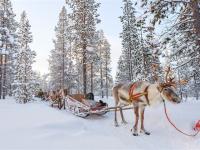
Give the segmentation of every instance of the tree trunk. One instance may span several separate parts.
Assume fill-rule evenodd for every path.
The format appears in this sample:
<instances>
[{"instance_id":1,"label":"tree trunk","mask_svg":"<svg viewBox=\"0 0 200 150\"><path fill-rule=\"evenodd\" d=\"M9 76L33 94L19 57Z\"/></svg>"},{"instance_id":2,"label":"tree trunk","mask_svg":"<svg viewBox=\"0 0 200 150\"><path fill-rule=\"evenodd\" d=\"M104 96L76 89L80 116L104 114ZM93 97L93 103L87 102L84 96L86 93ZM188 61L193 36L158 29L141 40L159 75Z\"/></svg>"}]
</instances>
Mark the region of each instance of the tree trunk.
<instances>
[{"instance_id":1,"label":"tree trunk","mask_svg":"<svg viewBox=\"0 0 200 150\"><path fill-rule=\"evenodd\" d=\"M93 93L93 63L91 63L91 93Z\"/></svg>"},{"instance_id":2,"label":"tree trunk","mask_svg":"<svg viewBox=\"0 0 200 150\"><path fill-rule=\"evenodd\" d=\"M198 95L198 88L197 90L198 86L197 88L196 77L196 72L194 75L195 88L195 95L196 93L195 97L196 95L196 99L197 101L199 96Z\"/></svg>"},{"instance_id":3,"label":"tree trunk","mask_svg":"<svg viewBox=\"0 0 200 150\"><path fill-rule=\"evenodd\" d=\"M83 43L82 51L83 57L82 64L83 62L82 66L83 64L82 68L83 66L83 92L85 96L87 93L87 55L86 57L87 53L87 47L86 32L85 34L86 30L83 34L82 32L81 39ZM85 10L83 14L81 14L82 16L82 20L84 25L86 25L86 15L87 17L86 13L87 13ZM86 2L84 2L84 10L86 9Z\"/></svg>"},{"instance_id":4,"label":"tree trunk","mask_svg":"<svg viewBox=\"0 0 200 150\"><path fill-rule=\"evenodd\" d=\"M106 96L108 100L108 55L106 51Z\"/></svg>"},{"instance_id":5,"label":"tree trunk","mask_svg":"<svg viewBox=\"0 0 200 150\"><path fill-rule=\"evenodd\" d=\"M181 100L183 98L182 87L181 83L180 85L179 83L180 86L180 88L179 92L181 96ZM178 68L178 80L180 84L181 81L180 80L180 73Z\"/></svg>"},{"instance_id":6,"label":"tree trunk","mask_svg":"<svg viewBox=\"0 0 200 150\"><path fill-rule=\"evenodd\" d=\"M86 44L84 44L83 47L83 60L82 61L83 65L82 63L83 71L83 92L85 96L87 92L87 72L86 57Z\"/></svg>"},{"instance_id":7,"label":"tree trunk","mask_svg":"<svg viewBox=\"0 0 200 150\"><path fill-rule=\"evenodd\" d=\"M2 65L3 67L2 58L2 54L0 54L0 100L2 97L2 80L3 82L2 77Z\"/></svg>"},{"instance_id":8,"label":"tree trunk","mask_svg":"<svg viewBox=\"0 0 200 150\"><path fill-rule=\"evenodd\" d=\"M199 38L200 36L200 9L198 5L198 0L191 0L190 5L190 6L192 10L193 15L192 16L194 20L194 28L195 32ZM200 39L197 39L197 46L198 44L200 48Z\"/></svg>"},{"instance_id":9,"label":"tree trunk","mask_svg":"<svg viewBox=\"0 0 200 150\"><path fill-rule=\"evenodd\" d=\"M103 72L102 68L103 70L102 65L102 47L99 48L101 48L100 51L101 62L100 63L100 77L101 91L101 97L104 98L103 85Z\"/></svg>"},{"instance_id":10,"label":"tree trunk","mask_svg":"<svg viewBox=\"0 0 200 150\"><path fill-rule=\"evenodd\" d=\"M65 71L64 72L65 68L65 46L64 33L65 35L64 27L65 29L64 24L64 19L62 19L63 22L62 23L63 32L62 35L63 33L62 38L62 85L61 89L64 89L65 83L64 79L64 75ZM64 18L64 16L62 17Z\"/></svg>"},{"instance_id":11,"label":"tree trunk","mask_svg":"<svg viewBox=\"0 0 200 150\"><path fill-rule=\"evenodd\" d=\"M6 65L7 61L7 57L5 54L4 57L3 62L4 60L3 65L4 63L3 67L4 65L3 70L3 90L2 88L3 92L3 99L5 99L6 95L6 87L7 89L6 84L6 75L7 63Z\"/></svg>"},{"instance_id":12,"label":"tree trunk","mask_svg":"<svg viewBox=\"0 0 200 150\"><path fill-rule=\"evenodd\" d=\"M191 0L190 5L190 6L192 10L193 15L192 16L194 20L194 30L197 36L197 40L196 43L197 41L197 46L199 46L198 50L198 54L200 54L200 9L198 3L200 2L197 0ZM195 86L196 98L198 101L198 92L196 84L196 77L194 74ZM200 56L198 59L198 64L200 61Z\"/></svg>"},{"instance_id":13,"label":"tree trunk","mask_svg":"<svg viewBox=\"0 0 200 150\"><path fill-rule=\"evenodd\" d=\"M65 63L65 52L64 47L65 49L64 42L64 36L63 39L63 44L62 57L62 85L61 89L64 89L65 83L64 85L65 80L64 82L64 77Z\"/></svg>"},{"instance_id":14,"label":"tree trunk","mask_svg":"<svg viewBox=\"0 0 200 150\"><path fill-rule=\"evenodd\" d=\"M101 65L100 71L101 85L101 94L102 98L104 98L103 85L103 77L102 64Z\"/></svg>"},{"instance_id":15,"label":"tree trunk","mask_svg":"<svg viewBox=\"0 0 200 150\"><path fill-rule=\"evenodd\" d=\"M131 43L132 41L131 40L130 33L128 39L129 37L129 41L127 42L129 42L128 47L128 62L129 76L129 81L131 82L133 78L132 62L132 56ZM128 31L130 31L130 18L128 18ZM130 8L127 2L127 9L129 16L130 14L130 9L128 8Z\"/></svg>"}]
</instances>

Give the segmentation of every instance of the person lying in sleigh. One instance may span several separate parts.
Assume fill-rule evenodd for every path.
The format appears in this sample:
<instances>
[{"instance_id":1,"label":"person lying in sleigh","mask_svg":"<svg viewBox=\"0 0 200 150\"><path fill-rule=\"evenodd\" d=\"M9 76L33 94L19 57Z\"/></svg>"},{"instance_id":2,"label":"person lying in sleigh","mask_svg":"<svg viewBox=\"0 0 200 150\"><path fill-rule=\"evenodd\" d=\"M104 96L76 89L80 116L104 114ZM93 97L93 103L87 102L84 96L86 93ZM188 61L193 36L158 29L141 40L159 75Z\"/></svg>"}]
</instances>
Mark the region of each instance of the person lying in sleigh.
<instances>
[{"instance_id":1,"label":"person lying in sleigh","mask_svg":"<svg viewBox=\"0 0 200 150\"><path fill-rule=\"evenodd\" d=\"M88 95L87 93L85 97L83 94L77 94L71 95L73 98L86 105L92 108L99 107L107 106L107 104L101 100L98 101L98 102L94 100L94 94L92 93L88 93Z\"/></svg>"}]
</instances>

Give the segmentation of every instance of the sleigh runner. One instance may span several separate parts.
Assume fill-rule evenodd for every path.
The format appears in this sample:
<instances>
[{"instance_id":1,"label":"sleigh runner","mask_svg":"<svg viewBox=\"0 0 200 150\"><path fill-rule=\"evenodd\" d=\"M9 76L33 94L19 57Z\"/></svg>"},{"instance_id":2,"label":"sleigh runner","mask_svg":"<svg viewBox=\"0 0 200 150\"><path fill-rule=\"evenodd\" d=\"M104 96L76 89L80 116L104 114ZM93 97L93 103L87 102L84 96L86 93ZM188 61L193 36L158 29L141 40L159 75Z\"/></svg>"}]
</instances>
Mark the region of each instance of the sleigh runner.
<instances>
[{"instance_id":1,"label":"sleigh runner","mask_svg":"<svg viewBox=\"0 0 200 150\"><path fill-rule=\"evenodd\" d=\"M66 95L65 100L66 109L74 114L74 115L85 118L86 117L90 115L94 115L92 114L98 115L102 115L107 113L108 111L108 105L105 103L101 101L97 102L93 100L79 99L75 98L71 96L67 96Z\"/></svg>"}]
</instances>

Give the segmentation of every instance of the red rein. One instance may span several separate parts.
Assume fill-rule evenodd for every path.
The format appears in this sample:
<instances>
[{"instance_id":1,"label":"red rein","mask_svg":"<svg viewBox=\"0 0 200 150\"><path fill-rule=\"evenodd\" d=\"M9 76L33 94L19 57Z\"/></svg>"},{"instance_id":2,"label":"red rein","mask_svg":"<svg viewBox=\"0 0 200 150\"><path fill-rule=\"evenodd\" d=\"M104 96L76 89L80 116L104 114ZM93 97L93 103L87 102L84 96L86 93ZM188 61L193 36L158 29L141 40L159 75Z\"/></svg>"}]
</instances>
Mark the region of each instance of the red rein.
<instances>
[{"instance_id":1,"label":"red rein","mask_svg":"<svg viewBox=\"0 0 200 150\"><path fill-rule=\"evenodd\" d=\"M193 137L197 136L200 131L200 120L197 122L194 128L194 130L197 132L193 134L189 134L184 132L178 128L176 126L170 119L167 113L167 111L165 101L163 101L164 105L165 114L167 119L172 126L179 132L187 136Z\"/></svg>"},{"instance_id":2,"label":"red rein","mask_svg":"<svg viewBox=\"0 0 200 150\"><path fill-rule=\"evenodd\" d=\"M195 124L194 129L196 131L200 131L200 120Z\"/></svg>"}]
</instances>

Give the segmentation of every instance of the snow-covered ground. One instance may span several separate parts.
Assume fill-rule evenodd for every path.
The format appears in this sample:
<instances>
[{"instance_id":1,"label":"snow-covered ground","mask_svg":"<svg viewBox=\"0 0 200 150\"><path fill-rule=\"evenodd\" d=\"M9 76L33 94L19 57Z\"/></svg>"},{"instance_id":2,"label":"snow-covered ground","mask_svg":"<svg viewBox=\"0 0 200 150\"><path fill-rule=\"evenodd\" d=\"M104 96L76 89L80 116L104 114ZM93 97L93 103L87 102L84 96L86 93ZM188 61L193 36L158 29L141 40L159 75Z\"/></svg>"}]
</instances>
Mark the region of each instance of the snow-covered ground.
<instances>
[{"instance_id":1,"label":"snow-covered ground","mask_svg":"<svg viewBox=\"0 0 200 150\"><path fill-rule=\"evenodd\" d=\"M125 116L128 122L128 125L122 125L119 127L114 127L113 119L114 117L113 112L109 113L104 116L95 116L85 119L74 116L70 112L62 111L49 107L49 103L39 102L39 101L25 105L17 104L11 98L6 100L0 100L0 150L14 149L25 150L68 150L78 149L83 150L85 149L90 150L96 150L94 149L102 150L106 149L125 150L127 149L136 150L200 150L200 135L194 138L184 136L171 127L165 117L162 104L160 106L152 108L147 108L145 115L145 127L151 132L151 136L141 135L137 137L132 136L130 129L132 128L134 121L134 116L132 111L126 111ZM200 102L192 101L181 103L183 104L174 105L167 103L169 114L174 122L176 122L177 126L188 132L192 132L191 128L193 121L200 119ZM110 97L108 103L112 105L113 101Z\"/></svg>"}]
</instances>

